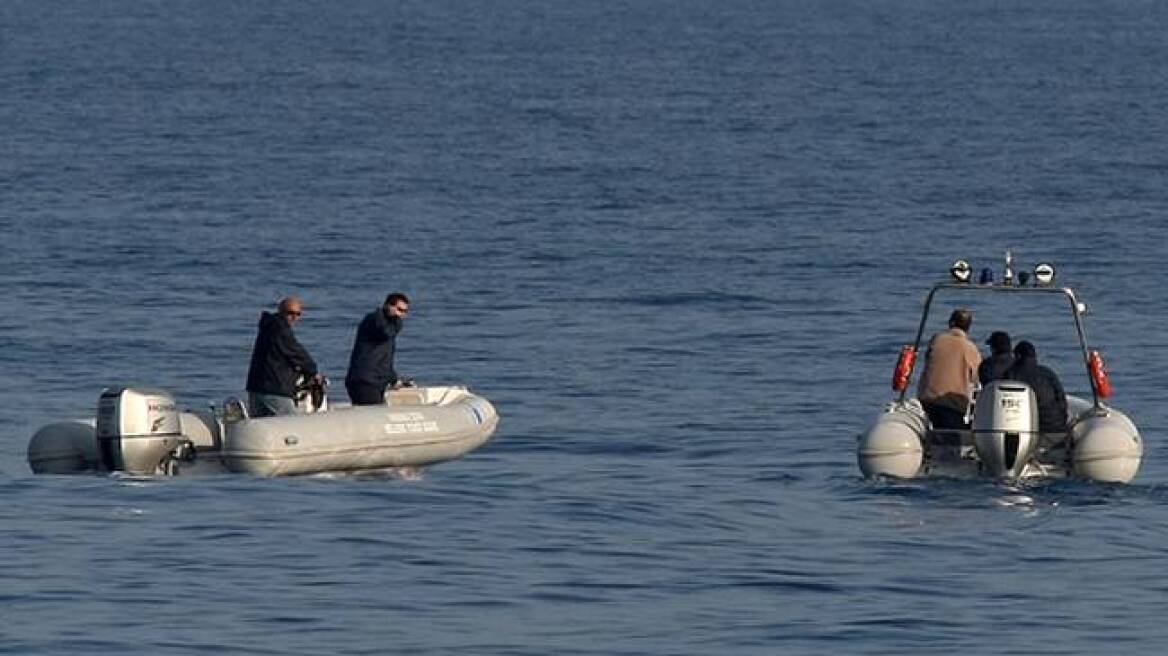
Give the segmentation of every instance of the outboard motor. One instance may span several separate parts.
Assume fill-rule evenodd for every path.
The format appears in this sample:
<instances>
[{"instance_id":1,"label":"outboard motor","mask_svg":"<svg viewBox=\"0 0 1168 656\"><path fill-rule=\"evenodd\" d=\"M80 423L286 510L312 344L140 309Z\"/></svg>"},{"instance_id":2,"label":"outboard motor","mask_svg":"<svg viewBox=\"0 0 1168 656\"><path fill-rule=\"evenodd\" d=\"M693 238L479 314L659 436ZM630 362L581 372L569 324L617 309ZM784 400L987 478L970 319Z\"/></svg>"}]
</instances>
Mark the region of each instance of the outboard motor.
<instances>
[{"instance_id":1,"label":"outboard motor","mask_svg":"<svg viewBox=\"0 0 1168 656\"><path fill-rule=\"evenodd\" d=\"M113 471L123 471L136 475L152 475L160 473L170 473L169 466L176 457L182 457L190 443L181 433L180 413L172 396L161 390L140 388L118 387L104 390L99 400L95 431L100 459L104 468Z\"/></svg>"},{"instance_id":2,"label":"outboard motor","mask_svg":"<svg viewBox=\"0 0 1168 656\"><path fill-rule=\"evenodd\" d=\"M997 380L987 384L977 397L972 424L972 431L976 450L982 465L983 473L997 477L1016 478L1022 473L1034 452L1039 440L1037 407L1035 394L1028 385L1019 381Z\"/></svg>"}]
</instances>

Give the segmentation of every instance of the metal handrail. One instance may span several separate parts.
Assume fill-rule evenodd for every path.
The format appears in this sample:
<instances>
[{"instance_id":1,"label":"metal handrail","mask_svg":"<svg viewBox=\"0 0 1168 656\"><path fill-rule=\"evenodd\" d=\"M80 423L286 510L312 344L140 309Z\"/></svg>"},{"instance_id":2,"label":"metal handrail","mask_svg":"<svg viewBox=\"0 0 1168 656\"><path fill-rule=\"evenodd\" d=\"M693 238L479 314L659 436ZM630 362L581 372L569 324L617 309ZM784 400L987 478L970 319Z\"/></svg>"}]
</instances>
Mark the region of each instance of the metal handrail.
<instances>
[{"instance_id":1,"label":"metal handrail","mask_svg":"<svg viewBox=\"0 0 1168 656\"><path fill-rule=\"evenodd\" d=\"M1079 302L1073 290L1068 287L1029 287L998 284L982 284L946 282L935 284L928 293L914 342L913 348L918 354L934 297L940 290L950 290L982 292L1040 294L1062 294L1068 299L1079 340L1082 357L1091 385L1094 409L1099 409L1101 404L1095 380L1090 374L1090 357L1086 334L1079 311ZM909 385L900 391L899 401L904 402Z\"/></svg>"}]
</instances>

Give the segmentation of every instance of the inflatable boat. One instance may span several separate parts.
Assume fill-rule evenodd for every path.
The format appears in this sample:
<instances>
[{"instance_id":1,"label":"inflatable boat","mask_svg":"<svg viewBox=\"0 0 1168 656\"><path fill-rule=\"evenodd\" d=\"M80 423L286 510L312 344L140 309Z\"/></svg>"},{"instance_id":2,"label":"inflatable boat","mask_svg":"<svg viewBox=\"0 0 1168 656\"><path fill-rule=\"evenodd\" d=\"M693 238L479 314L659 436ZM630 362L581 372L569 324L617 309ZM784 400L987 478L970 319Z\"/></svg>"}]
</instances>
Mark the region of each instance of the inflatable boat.
<instances>
[{"instance_id":1,"label":"inflatable boat","mask_svg":"<svg viewBox=\"0 0 1168 656\"><path fill-rule=\"evenodd\" d=\"M460 386L409 387L387 392L384 405L328 407L327 400L316 407L306 398L307 414L254 418L248 417L245 406L236 398L204 410L180 410L172 396L163 390L137 387L113 387L101 392L95 419L57 422L44 426L31 437L27 459L33 472L61 474L113 471L145 476L190 473L238 472L262 476L279 476L338 472L355 473L422 467L458 458L485 443L495 431L499 418L492 403Z\"/></svg>"},{"instance_id":2,"label":"inflatable boat","mask_svg":"<svg viewBox=\"0 0 1168 656\"><path fill-rule=\"evenodd\" d=\"M952 281L935 285L927 295L915 342L903 347L893 375L892 386L899 395L858 439L857 457L860 470L865 476L907 479L925 476L983 476L1011 479L1072 477L1108 483L1128 483L1137 475L1143 455L1143 441L1134 423L1123 413L1104 402L1113 392L1100 352L1089 348L1082 320L1086 307L1069 287L1054 287L1054 268L1049 264L1038 264L1032 273L1014 275L1012 254L1008 252L1001 282L995 282L992 268L983 269L978 282L972 282L972 266L960 259L951 268ZM965 418L968 429L944 430L933 428L919 400L908 396L907 392L932 304L939 294L1004 294L1006 300L1016 300L1023 296L1053 295L1067 300L1078 341L1078 350L1091 387L1091 398L1067 395L1067 429L1065 433L1040 433L1035 393L1025 382L997 379L971 391L973 401Z\"/></svg>"}]
</instances>

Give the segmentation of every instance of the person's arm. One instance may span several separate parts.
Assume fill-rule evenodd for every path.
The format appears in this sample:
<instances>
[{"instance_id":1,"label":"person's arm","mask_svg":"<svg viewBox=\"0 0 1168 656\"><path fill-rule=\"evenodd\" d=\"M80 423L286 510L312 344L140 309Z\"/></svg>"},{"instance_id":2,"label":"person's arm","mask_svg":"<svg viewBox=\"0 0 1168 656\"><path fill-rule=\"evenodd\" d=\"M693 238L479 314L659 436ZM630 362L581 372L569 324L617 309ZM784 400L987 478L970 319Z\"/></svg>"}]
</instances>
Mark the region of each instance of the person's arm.
<instances>
[{"instance_id":1,"label":"person's arm","mask_svg":"<svg viewBox=\"0 0 1168 656\"><path fill-rule=\"evenodd\" d=\"M983 360L980 350L971 342L967 342L967 349L969 357L969 381L971 385L977 384L980 379L979 372L980 366Z\"/></svg>"},{"instance_id":2,"label":"person's arm","mask_svg":"<svg viewBox=\"0 0 1168 656\"><path fill-rule=\"evenodd\" d=\"M278 352L298 371L307 376L315 376L318 372L316 363L296 338L289 327L279 331L275 340L275 346Z\"/></svg>"},{"instance_id":3,"label":"person's arm","mask_svg":"<svg viewBox=\"0 0 1168 656\"><path fill-rule=\"evenodd\" d=\"M403 386L403 382L396 370L395 362L396 356L396 343L395 339L397 331L393 322L387 319L384 328L385 341L389 342L388 349L388 365L389 383L395 390Z\"/></svg>"},{"instance_id":4,"label":"person's arm","mask_svg":"<svg viewBox=\"0 0 1168 656\"><path fill-rule=\"evenodd\" d=\"M924 356L921 363L917 380L917 397L922 399L926 391L927 377L929 374L929 364L931 360L933 345L936 338L934 335L926 344Z\"/></svg>"},{"instance_id":5,"label":"person's arm","mask_svg":"<svg viewBox=\"0 0 1168 656\"><path fill-rule=\"evenodd\" d=\"M412 381L408 381L401 378L396 370L395 364L396 354L396 336L400 329L400 323L392 319L383 311L378 313L378 322L377 326L381 334L381 341L390 342L389 351L389 384L395 389L412 386Z\"/></svg>"}]
</instances>

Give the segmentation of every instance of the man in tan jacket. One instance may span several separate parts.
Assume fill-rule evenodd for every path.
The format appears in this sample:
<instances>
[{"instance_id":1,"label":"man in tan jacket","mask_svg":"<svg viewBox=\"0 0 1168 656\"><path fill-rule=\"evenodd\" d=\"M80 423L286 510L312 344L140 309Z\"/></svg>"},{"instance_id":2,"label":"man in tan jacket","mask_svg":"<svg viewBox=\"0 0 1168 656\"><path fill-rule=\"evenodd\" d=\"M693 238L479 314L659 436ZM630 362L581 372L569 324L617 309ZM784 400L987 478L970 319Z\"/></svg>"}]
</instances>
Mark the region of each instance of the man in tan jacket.
<instances>
[{"instance_id":1,"label":"man in tan jacket","mask_svg":"<svg viewBox=\"0 0 1168 656\"><path fill-rule=\"evenodd\" d=\"M978 349L968 336L973 316L970 310L961 308L953 311L949 319L947 330L938 333L931 338L927 350L924 369L919 382L918 396L934 428L947 429L967 427L964 420L971 398L972 389L977 380L977 373L982 357Z\"/></svg>"}]
</instances>

